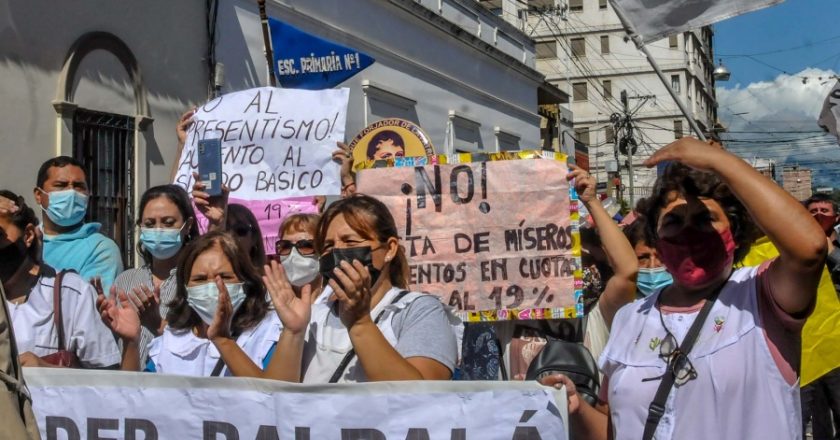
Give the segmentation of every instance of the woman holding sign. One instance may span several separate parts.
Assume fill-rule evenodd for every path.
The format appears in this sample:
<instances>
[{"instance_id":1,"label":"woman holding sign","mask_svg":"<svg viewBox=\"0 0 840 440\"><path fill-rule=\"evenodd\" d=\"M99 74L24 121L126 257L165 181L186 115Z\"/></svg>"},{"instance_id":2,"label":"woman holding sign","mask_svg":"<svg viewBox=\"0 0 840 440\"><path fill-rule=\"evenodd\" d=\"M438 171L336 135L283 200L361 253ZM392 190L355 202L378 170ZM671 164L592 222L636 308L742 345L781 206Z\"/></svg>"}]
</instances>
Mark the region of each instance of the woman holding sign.
<instances>
[{"instance_id":1,"label":"woman holding sign","mask_svg":"<svg viewBox=\"0 0 840 440\"><path fill-rule=\"evenodd\" d=\"M304 287L300 298L296 297L282 267L273 262L267 269L264 281L285 327L277 347L278 354L269 367L273 378L295 382L318 383L400 380L448 380L454 370L457 353L456 342L447 311L437 298L406 290L407 263L393 218L384 204L368 196L357 195L337 201L327 209L319 222L315 245L321 259L321 274L328 282L325 301L308 306L311 288Z\"/></svg>"},{"instance_id":2,"label":"woman holding sign","mask_svg":"<svg viewBox=\"0 0 840 440\"><path fill-rule=\"evenodd\" d=\"M666 268L673 275L674 283L621 309L614 319L611 335L599 364L605 376L599 403L593 407L581 400L570 380L563 376L551 376L542 382L567 386L571 427L581 438L656 439L742 438L785 439L802 438L798 377L801 328L813 308L826 253L825 234L800 203L738 157L692 138L683 138L656 152L645 164L650 167L665 161L674 161L657 181L645 216L650 220L648 232ZM747 253L754 237L751 218L779 250L779 257L757 267L732 269Z\"/></svg>"},{"instance_id":3,"label":"woman holding sign","mask_svg":"<svg viewBox=\"0 0 840 440\"><path fill-rule=\"evenodd\" d=\"M258 274L232 236L222 232L211 232L196 240L188 246L178 264L176 294L167 316L167 325L160 337L154 339L150 345L147 371L190 376L256 376L270 358L281 330L276 314L269 313L265 298L265 289ZM130 340L133 334L123 317L115 312L116 307L114 298L100 298L100 311L106 324L125 340Z\"/></svg>"}]
</instances>

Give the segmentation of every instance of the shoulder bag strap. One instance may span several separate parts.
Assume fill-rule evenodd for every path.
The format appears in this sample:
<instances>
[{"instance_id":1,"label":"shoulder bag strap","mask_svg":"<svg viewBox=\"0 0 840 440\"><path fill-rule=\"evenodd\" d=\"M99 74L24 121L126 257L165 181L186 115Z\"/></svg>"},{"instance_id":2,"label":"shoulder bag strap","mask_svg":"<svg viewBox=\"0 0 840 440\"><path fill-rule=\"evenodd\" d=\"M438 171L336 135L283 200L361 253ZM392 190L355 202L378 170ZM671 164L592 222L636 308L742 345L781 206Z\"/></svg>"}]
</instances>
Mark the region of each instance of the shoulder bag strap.
<instances>
[{"instance_id":1,"label":"shoulder bag strap","mask_svg":"<svg viewBox=\"0 0 840 440\"><path fill-rule=\"evenodd\" d=\"M65 337L63 323L63 317L61 299L61 286L65 271L58 271L54 280L53 298L54 312L54 324L56 328L58 339L58 351L66 351Z\"/></svg>"},{"instance_id":2,"label":"shoulder bag strap","mask_svg":"<svg viewBox=\"0 0 840 440\"><path fill-rule=\"evenodd\" d=\"M223 358L220 357L211 373L211 377L218 377L225 366L225 362L224 362Z\"/></svg>"},{"instance_id":3,"label":"shoulder bag strap","mask_svg":"<svg viewBox=\"0 0 840 440\"><path fill-rule=\"evenodd\" d=\"M342 360L329 381L329 383L337 383L343 374L349 364L355 356L355 349L353 347ZM403 297L409 293L407 290L403 290L392 300L391 305L395 304L400 301ZM384 308L375 318L374 323L378 324L386 311Z\"/></svg>"},{"instance_id":4,"label":"shoulder bag strap","mask_svg":"<svg viewBox=\"0 0 840 440\"><path fill-rule=\"evenodd\" d=\"M665 405L676 378L669 364L657 390L654 398L649 407L648 415L645 424L643 436L643 440L651 440L665 411ZM677 349L686 356L690 353L703 325L711 310L721 290L728 280L719 287L711 297L709 297L695 319L687 333L684 340Z\"/></svg>"}]
</instances>

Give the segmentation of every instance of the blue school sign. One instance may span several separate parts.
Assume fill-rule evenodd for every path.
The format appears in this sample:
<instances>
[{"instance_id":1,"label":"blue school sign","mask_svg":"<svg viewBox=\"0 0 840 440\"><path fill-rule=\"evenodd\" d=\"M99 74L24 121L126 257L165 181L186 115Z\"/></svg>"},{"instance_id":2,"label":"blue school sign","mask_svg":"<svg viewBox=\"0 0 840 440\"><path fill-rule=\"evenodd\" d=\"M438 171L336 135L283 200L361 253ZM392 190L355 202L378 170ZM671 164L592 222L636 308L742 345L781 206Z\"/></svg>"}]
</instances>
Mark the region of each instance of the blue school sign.
<instances>
[{"instance_id":1,"label":"blue school sign","mask_svg":"<svg viewBox=\"0 0 840 440\"><path fill-rule=\"evenodd\" d=\"M281 87L315 90L332 88L368 67L375 61L372 57L357 50L340 45L307 33L276 19L269 18L269 22L275 67L276 77Z\"/></svg>"}]
</instances>

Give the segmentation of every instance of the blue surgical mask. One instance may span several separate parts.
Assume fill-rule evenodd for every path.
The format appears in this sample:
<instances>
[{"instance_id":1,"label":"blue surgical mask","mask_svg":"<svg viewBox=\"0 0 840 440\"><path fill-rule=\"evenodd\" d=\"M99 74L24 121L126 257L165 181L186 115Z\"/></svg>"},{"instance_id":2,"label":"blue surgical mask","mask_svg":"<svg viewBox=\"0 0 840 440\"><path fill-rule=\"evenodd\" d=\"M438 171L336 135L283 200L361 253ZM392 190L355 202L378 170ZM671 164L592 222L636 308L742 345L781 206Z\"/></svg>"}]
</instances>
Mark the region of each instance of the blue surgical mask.
<instances>
[{"instance_id":1,"label":"blue surgical mask","mask_svg":"<svg viewBox=\"0 0 840 440\"><path fill-rule=\"evenodd\" d=\"M208 326L213 321L218 304L219 291L216 283L212 281L204 284L186 288L188 296L187 301L189 305ZM231 302L233 311L232 317L244 301L246 297L243 288L243 283L235 283L233 284L225 283Z\"/></svg>"},{"instance_id":2,"label":"blue surgical mask","mask_svg":"<svg viewBox=\"0 0 840 440\"><path fill-rule=\"evenodd\" d=\"M146 249L156 260L165 260L174 257L182 247L182 241L181 232L186 224L179 229L167 228L141 228L140 235L140 240L144 249Z\"/></svg>"},{"instance_id":3,"label":"blue surgical mask","mask_svg":"<svg viewBox=\"0 0 840 440\"><path fill-rule=\"evenodd\" d=\"M88 195L82 193L72 189L59 191L47 192L41 189L49 198L48 208L44 210L51 221L60 226L65 227L73 226L82 222L87 211L88 199Z\"/></svg>"},{"instance_id":4,"label":"blue surgical mask","mask_svg":"<svg viewBox=\"0 0 840 440\"><path fill-rule=\"evenodd\" d=\"M647 297L656 292L656 291L673 283L673 279L670 273L668 273L666 267L660 267L656 268L640 268L637 278L637 287L639 292L645 297Z\"/></svg>"}]
</instances>

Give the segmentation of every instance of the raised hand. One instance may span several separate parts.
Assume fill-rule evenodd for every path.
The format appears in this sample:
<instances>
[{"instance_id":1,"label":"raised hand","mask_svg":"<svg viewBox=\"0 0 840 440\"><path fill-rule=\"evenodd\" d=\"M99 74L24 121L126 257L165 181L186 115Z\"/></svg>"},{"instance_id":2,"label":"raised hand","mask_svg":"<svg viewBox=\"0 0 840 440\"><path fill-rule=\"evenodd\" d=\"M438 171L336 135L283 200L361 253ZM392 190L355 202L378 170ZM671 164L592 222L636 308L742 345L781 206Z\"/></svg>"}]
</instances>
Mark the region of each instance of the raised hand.
<instances>
[{"instance_id":1,"label":"raised hand","mask_svg":"<svg viewBox=\"0 0 840 440\"><path fill-rule=\"evenodd\" d=\"M213 320L207 330L207 336L209 340L220 339L231 339L231 324L233 313L233 306L229 294L225 285L220 277L217 275L214 281L219 291L218 301Z\"/></svg>"},{"instance_id":2,"label":"raised hand","mask_svg":"<svg viewBox=\"0 0 840 440\"><path fill-rule=\"evenodd\" d=\"M643 163L645 166L650 167L656 166L659 162L676 161L695 169L702 171L714 171L714 167L727 160L740 160L735 156L722 149L710 145L695 138L689 137L684 137L677 140L657 151Z\"/></svg>"},{"instance_id":3,"label":"raised hand","mask_svg":"<svg viewBox=\"0 0 840 440\"><path fill-rule=\"evenodd\" d=\"M340 174L342 189L342 195L345 196L352 195L356 191L352 187L356 183L352 171L353 161L352 152L348 146L342 142L337 142L338 147L332 154L332 160L340 164Z\"/></svg>"},{"instance_id":4,"label":"raised hand","mask_svg":"<svg viewBox=\"0 0 840 440\"><path fill-rule=\"evenodd\" d=\"M566 176L567 180L575 179L575 189L581 202L585 203L589 203L597 199L596 188L596 180L588 172L575 165L569 165L572 171Z\"/></svg>"},{"instance_id":5,"label":"raised hand","mask_svg":"<svg viewBox=\"0 0 840 440\"><path fill-rule=\"evenodd\" d=\"M10 215L16 213L20 209L14 201L4 197L0 196L0 215Z\"/></svg>"},{"instance_id":6,"label":"raised hand","mask_svg":"<svg viewBox=\"0 0 840 440\"><path fill-rule=\"evenodd\" d=\"M139 342L140 336L140 318L136 311L130 306L131 302L125 292L116 288L116 286L112 286L110 292L110 297L106 299L100 290L97 296L96 304L101 318L103 322L109 329L123 340L135 343ZM121 306L117 306L117 299L119 300Z\"/></svg>"},{"instance_id":7,"label":"raised hand","mask_svg":"<svg viewBox=\"0 0 840 440\"><path fill-rule=\"evenodd\" d=\"M178 140L179 146L183 146L185 144L187 135L187 131L193 122L193 116L196 111L196 107L188 110L182 114L176 127L176 133Z\"/></svg>"},{"instance_id":8,"label":"raised hand","mask_svg":"<svg viewBox=\"0 0 840 440\"><path fill-rule=\"evenodd\" d=\"M339 302L339 315L344 325L349 329L356 324L370 320L372 289L372 281L368 269L357 259L351 264L344 260L334 269L335 279L329 280L329 285L333 288L335 297Z\"/></svg>"},{"instance_id":9,"label":"raised hand","mask_svg":"<svg viewBox=\"0 0 840 440\"><path fill-rule=\"evenodd\" d=\"M158 286L153 290L149 289L144 283L139 286L134 287L128 297L138 313L141 324L157 336L161 332L162 318L160 312L160 290Z\"/></svg>"},{"instance_id":10,"label":"raised hand","mask_svg":"<svg viewBox=\"0 0 840 440\"><path fill-rule=\"evenodd\" d=\"M193 172L194 182L192 195L196 208L206 217L213 228L224 228L228 202L229 190L226 185L222 185L222 195L212 197L205 192L206 186L199 179L199 173Z\"/></svg>"},{"instance_id":11,"label":"raised hand","mask_svg":"<svg viewBox=\"0 0 840 440\"><path fill-rule=\"evenodd\" d=\"M262 278L266 288L271 298L278 316L283 324L285 330L296 334L305 331L309 323L311 314L311 288L308 284L302 288L300 299L296 296L292 286L289 282L282 265L272 260L269 264L264 266L265 274Z\"/></svg>"}]
</instances>

